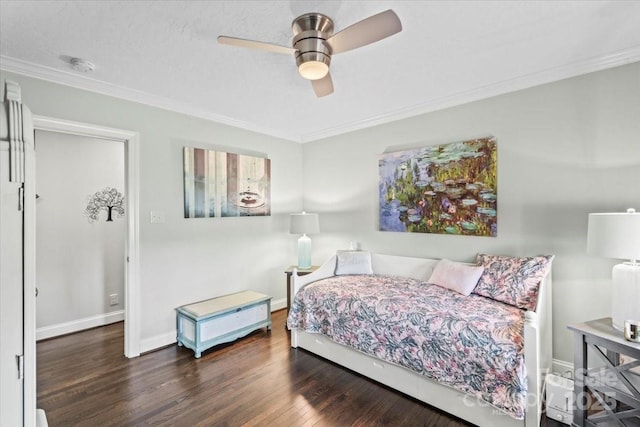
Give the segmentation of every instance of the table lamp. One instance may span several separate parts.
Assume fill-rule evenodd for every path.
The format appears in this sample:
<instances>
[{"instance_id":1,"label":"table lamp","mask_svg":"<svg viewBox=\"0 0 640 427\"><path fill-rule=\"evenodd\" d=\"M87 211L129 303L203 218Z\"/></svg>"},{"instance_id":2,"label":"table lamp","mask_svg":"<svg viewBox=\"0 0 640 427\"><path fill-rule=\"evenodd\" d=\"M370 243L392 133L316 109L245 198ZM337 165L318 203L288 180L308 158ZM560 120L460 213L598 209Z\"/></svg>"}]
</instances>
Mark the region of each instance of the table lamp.
<instances>
[{"instance_id":1,"label":"table lamp","mask_svg":"<svg viewBox=\"0 0 640 427\"><path fill-rule=\"evenodd\" d=\"M587 253L611 258L626 259L631 261L614 265L612 272L612 322L615 329L624 330L625 321L640 322L640 265L637 261L640 257L640 214L633 209L628 209L626 213L590 213L588 219Z\"/></svg>"},{"instance_id":2,"label":"table lamp","mask_svg":"<svg viewBox=\"0 0 640 427\"><path fill-rule=\"evenodd\" d=\"M302 212L302 213L290 215L290 234L303 234L298 240L298 263L297 267L300 269L307 269L311 268L311 239L306 235L319 233L319 221L318 214Z\"/></svg>"}]
</instances>

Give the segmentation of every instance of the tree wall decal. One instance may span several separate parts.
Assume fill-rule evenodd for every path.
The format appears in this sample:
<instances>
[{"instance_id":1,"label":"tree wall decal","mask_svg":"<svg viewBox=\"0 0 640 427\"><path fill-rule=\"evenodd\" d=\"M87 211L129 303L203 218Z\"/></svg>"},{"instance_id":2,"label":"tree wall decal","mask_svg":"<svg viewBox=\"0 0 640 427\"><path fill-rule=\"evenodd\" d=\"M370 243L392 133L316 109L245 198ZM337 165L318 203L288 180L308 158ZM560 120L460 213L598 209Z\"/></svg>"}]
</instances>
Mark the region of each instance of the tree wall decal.
<instances>
[{"instance_id":1,"label":"tree wall decal","mask_svg":"<svg viewBox=\"0 0 640 427\"><path fill-rule=\"evenodd\" d=\"M106 187L105 189L98 191L93 195L88 197L88 204L85 210L85 214L91 223L97 222L100 211L107 211L107 217L106 221L113 221L112 216L112 212L115 212L121 218L124 214L124 197L116 188Z\"/></svg>"}]
</instances>

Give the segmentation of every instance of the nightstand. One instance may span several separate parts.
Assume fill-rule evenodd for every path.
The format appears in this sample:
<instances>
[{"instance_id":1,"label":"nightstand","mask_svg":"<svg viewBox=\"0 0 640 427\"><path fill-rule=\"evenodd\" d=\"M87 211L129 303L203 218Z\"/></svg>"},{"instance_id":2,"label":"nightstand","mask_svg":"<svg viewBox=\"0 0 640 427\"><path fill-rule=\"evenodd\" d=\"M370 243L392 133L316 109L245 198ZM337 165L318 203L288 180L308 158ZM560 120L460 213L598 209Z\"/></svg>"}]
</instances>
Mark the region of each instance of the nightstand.
<instances>
[{"instance_id":1,"label":"nightstand","mask_svg":"<svg viewBox=\"0 0 640 427\"><path fill-rule=\"evenodd\" d=\"M622 331L613 328L611 318L605 318L568 326L574 333L574 392L576 397L574 405L573 426L590 426L602 421L611 421L616 425L637 425L640 421L640 344L625 340Z\"/></svg>"},{"instance_id":2,"label":"nightstand","mask_svg":"<svg viewBox=\"0 0 640 427\"><path fill-rule=\"evenodd\" d=\"M293 270L298 267L294 265L290 266L284 271L286 275L287 297L287 310L289 310L291 303L291 281ZM298 275L300 276L309 274L317 270L319 266L312 266L308 269L297 269Z\"/></svg>"}]
</instances>

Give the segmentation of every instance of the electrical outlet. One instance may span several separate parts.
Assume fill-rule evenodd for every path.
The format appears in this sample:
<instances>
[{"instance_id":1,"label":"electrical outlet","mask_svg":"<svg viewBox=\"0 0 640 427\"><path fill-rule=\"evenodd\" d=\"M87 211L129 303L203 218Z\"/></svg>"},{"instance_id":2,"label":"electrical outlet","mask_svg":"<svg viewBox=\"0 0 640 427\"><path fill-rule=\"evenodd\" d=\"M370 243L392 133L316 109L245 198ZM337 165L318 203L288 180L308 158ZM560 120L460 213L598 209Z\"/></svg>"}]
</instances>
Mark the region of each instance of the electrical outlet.
<instances>
[{"instance_id":1,"label":"electrical outlet","mask_svg":"<svg viewBox=\"0 0 640 427\"><path fill-rule=\"evenodd\" d=\"M110 294L109 297L109 303L111 306L118 305L119 303L119 297L117 293L115 294Z\"/></svg>"}]
</instances>

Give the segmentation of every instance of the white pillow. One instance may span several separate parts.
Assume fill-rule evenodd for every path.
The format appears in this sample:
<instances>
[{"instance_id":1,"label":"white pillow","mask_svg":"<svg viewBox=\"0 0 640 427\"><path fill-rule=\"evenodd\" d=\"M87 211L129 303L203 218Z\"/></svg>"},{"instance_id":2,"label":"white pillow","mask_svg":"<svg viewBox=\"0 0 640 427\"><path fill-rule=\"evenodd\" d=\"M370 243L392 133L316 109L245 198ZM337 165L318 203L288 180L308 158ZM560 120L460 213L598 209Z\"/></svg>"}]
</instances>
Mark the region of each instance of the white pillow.
<instances>
[{"instance_id":1,"label":"white pillow","mask_svg":"<svg viewBox=\"0 0 640 427\"><path fill-rule=\"evenodd\" d=\"M428 282L454 291L467 296L473 291L484 271L483 267L456 262L442 259L436 266Z\"/></svg>"},{"instance_id":2,"label":"white pillow","mask_svg":"<svg viewBox=\"0 0 640 427\"><path fill-rule=\"evenodd\" d=\"M335 275L362 274L373 274L371 259L371 253L367 251L337 251L337 255Z\"/></svg>"}]
</instances>

